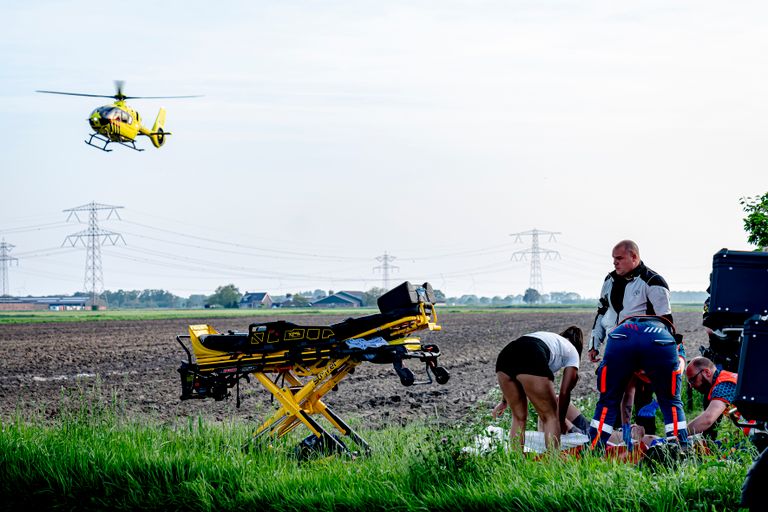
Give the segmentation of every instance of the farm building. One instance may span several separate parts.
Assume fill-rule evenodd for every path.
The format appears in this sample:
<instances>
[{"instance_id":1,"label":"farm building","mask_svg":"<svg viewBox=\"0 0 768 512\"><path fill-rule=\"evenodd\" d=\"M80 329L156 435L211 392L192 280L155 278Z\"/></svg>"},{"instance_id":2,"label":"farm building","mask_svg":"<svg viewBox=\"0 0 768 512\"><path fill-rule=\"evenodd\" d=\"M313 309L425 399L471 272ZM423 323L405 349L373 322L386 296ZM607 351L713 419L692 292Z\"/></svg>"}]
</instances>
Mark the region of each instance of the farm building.
<instances>
[{"instance_id":1,"label":"farm building","mask_svg":"<svg viewBox=\"0 0 768 512\"><path fill-rule=\"evenodd\" d=\"M258 292L256 293L246 292L240 301L239 308L271 308L273 304L273 300L267 292Z\"/></svg>"},{"instance_id":2,"label":"farm building","mask_svg":"<svg viewBox=\"0 0 768 512\"><path fill-rule=\"evenodd\" d=\"M90 299L87 297L0 297L0 310L7 311L22 311L45 310L57 311L74 310L82 310L86 309L86 302Z\"/></svg>"},{"instance_id":3,"label":"farm building","mask_svg":"<svg viewBox=\"0 0 768 512\"><path fill-rule=\"evenodd\" d=\"M363 292L355 291L341 291L329 296L317 300L312 303L312 307L325 308L334 308L338 307L345 308L352 308L361 307L364 305Z\"/></svg>"}]
</instances>

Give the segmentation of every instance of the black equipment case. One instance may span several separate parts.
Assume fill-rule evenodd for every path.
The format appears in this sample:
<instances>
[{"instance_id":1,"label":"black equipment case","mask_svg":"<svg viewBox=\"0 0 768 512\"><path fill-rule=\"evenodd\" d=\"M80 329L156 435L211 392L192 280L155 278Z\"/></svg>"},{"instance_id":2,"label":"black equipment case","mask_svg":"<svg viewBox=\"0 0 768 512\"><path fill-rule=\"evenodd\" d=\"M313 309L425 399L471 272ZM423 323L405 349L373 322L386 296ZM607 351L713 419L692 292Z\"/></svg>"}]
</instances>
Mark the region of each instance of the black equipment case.
<instances>
[{"instance_id":1,"label":"black equipment case","mask_svg":"<svg viewBox=\"0 0 768 512\"><path fill-rule=\"evenodd\" d=\"M747 420L768 421L768 316L755 315L745 322L742 338L738 379L734 404Z\"/></svg>"},{"instance_id":2,"label":"black equipment case","mask_svg":"<svg viewBox=\"0 0 768 512\"><path fill-rule=\"evenodd\" d=\"M382 313L386 313L399 310L412 308L420 303L431 305L436 301L433 289L430 283L425 283L420 286L415 286L407 281L390 290L377 299L377 305Z\"/></svg>"},{"instance_id":3,"label":"black equipment case","mask_svg":"<svg viewBox=\"0 0 768 512\"><path fill-rule=\"evenodd\" d=\"M713 267L710 284L710 298L704 314L703 325L714 329L730 326L739 327L749 318L755 315L768 315L768 252L733 251L723 248L713 256Z\"/></svg>"}]
</instances>

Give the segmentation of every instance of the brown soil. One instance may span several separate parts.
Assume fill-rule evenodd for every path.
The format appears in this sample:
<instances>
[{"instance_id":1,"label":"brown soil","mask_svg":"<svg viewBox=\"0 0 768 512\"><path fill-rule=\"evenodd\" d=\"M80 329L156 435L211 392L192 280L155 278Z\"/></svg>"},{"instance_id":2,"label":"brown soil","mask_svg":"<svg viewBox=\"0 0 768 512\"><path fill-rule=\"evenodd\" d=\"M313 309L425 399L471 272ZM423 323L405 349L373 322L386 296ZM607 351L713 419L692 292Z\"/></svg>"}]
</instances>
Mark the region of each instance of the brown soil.
<instances>
[{"instance_id":1,"label":"brown soil","mask_svg":"<svg viewBox=\"0 0 768 512\"><path fill-rule=\"evenodd\" d=\"M234 417L257 421L273 409L269 394L255 380L241 386L243 401L241 408L236 409L234 397L220 403L210 400L179 401L180 387L177 369L185 355L175 340L177 334L186 334L187 323L205 323L199 320L156 320L14 325L3 325L0 329L0 417L6 420L16 412L43 411L48 417L56 417L65 397L84 395L106 401L116 398L131 416L159 418L171 422L188 416L222 420ZM445 385L435 384L403 388L390 365L361 364L355 373L341 382L338 391L327 394L325 402L343 417L361 417L367 426L379 426L422 418L451 422L464 418L487 398L488 391L496 386L494 367L496 355L507 342L525 333L540 330L560 331L572 324L579 325L587 333L593 321L593 313L554 312L550 313L505 312L484 314L444 314L439 317L443 331L421 333L422 341L437 344L443 353L439 362L451 372L451 380ZM675 313L678 330L684 335L689 358L699 354L698 348L706 339L699 313ZM595 394L594 364L590 363L585 352L576 396ZM247 329L246 319L210 319L210 323L219 331ZM340 321L343 317L313 315L309 317L292 317L290 321L315 325ZM420 362L405 362L415 372L417 380L426 376Z\"/></svg>"}]
</instances>

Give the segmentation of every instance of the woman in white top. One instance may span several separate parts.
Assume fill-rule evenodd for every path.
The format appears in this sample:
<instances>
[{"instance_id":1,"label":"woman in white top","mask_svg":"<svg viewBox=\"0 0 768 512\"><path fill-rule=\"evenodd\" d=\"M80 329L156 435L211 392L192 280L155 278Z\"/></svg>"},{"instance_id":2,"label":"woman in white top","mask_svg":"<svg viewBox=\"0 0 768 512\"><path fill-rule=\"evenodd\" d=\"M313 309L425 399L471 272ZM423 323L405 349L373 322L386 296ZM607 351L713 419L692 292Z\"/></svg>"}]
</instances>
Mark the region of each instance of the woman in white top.
<instances>
[{"instance_id":1,"label":"woman in white top","mask_svg":"<svg viewBox=\"0 0 768 512\"><path fill-rule=\"evenodd\" d=\"M527 334L511 342L500 351L496 364L496 374L503 396L502 400L493 410L494 418L501 415L506 408L510 408L513 418L510 434L511 441L523 447L525 438L525 429L528 412L528 399L530 399L542 423L548 448L559 448L560 434L566 432L565 425L566 414L570 403L570 395L578 380L578 371L583 344L583 332L576 326L571 326L560 334L542 331ZM554 373L564 368L559 397L556 397L553 384Z\"/></svg>"}]
</instances>

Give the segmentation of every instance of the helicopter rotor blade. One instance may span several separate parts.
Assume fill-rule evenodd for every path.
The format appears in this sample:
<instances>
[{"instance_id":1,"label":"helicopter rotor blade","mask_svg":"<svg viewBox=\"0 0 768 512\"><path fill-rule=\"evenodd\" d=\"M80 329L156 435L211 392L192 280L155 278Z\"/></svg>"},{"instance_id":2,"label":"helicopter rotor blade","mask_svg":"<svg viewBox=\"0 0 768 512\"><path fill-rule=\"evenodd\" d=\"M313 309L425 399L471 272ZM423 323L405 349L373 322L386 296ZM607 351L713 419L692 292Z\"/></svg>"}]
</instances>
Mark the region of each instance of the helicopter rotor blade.
<instances>
[{"instance_id":1,"label":"helicopter rotor blade","mask_svg":"<svg viewBox=\"0 0 768 512\"><path fill-rule=\"evenodd\" d=\"M204 95L183 95L181 96L125 96L124 99L165 99L186 98L192 98L201 97Z\"/></svg>"},{"instance_id":2,"label":"helicopter rotor blade","mask_svg":"<svg viewBox=\"0 0 768 512\"><path fill-rule=\"evenodd\" d=\"M66 95L78 96L89 97L112 98L116 96L110 95L98 95L94 94L76 93L65 92L55 91L41 90L37 90L34 92L43 93L53 94Z\"/></svg>"}]
</instances>

